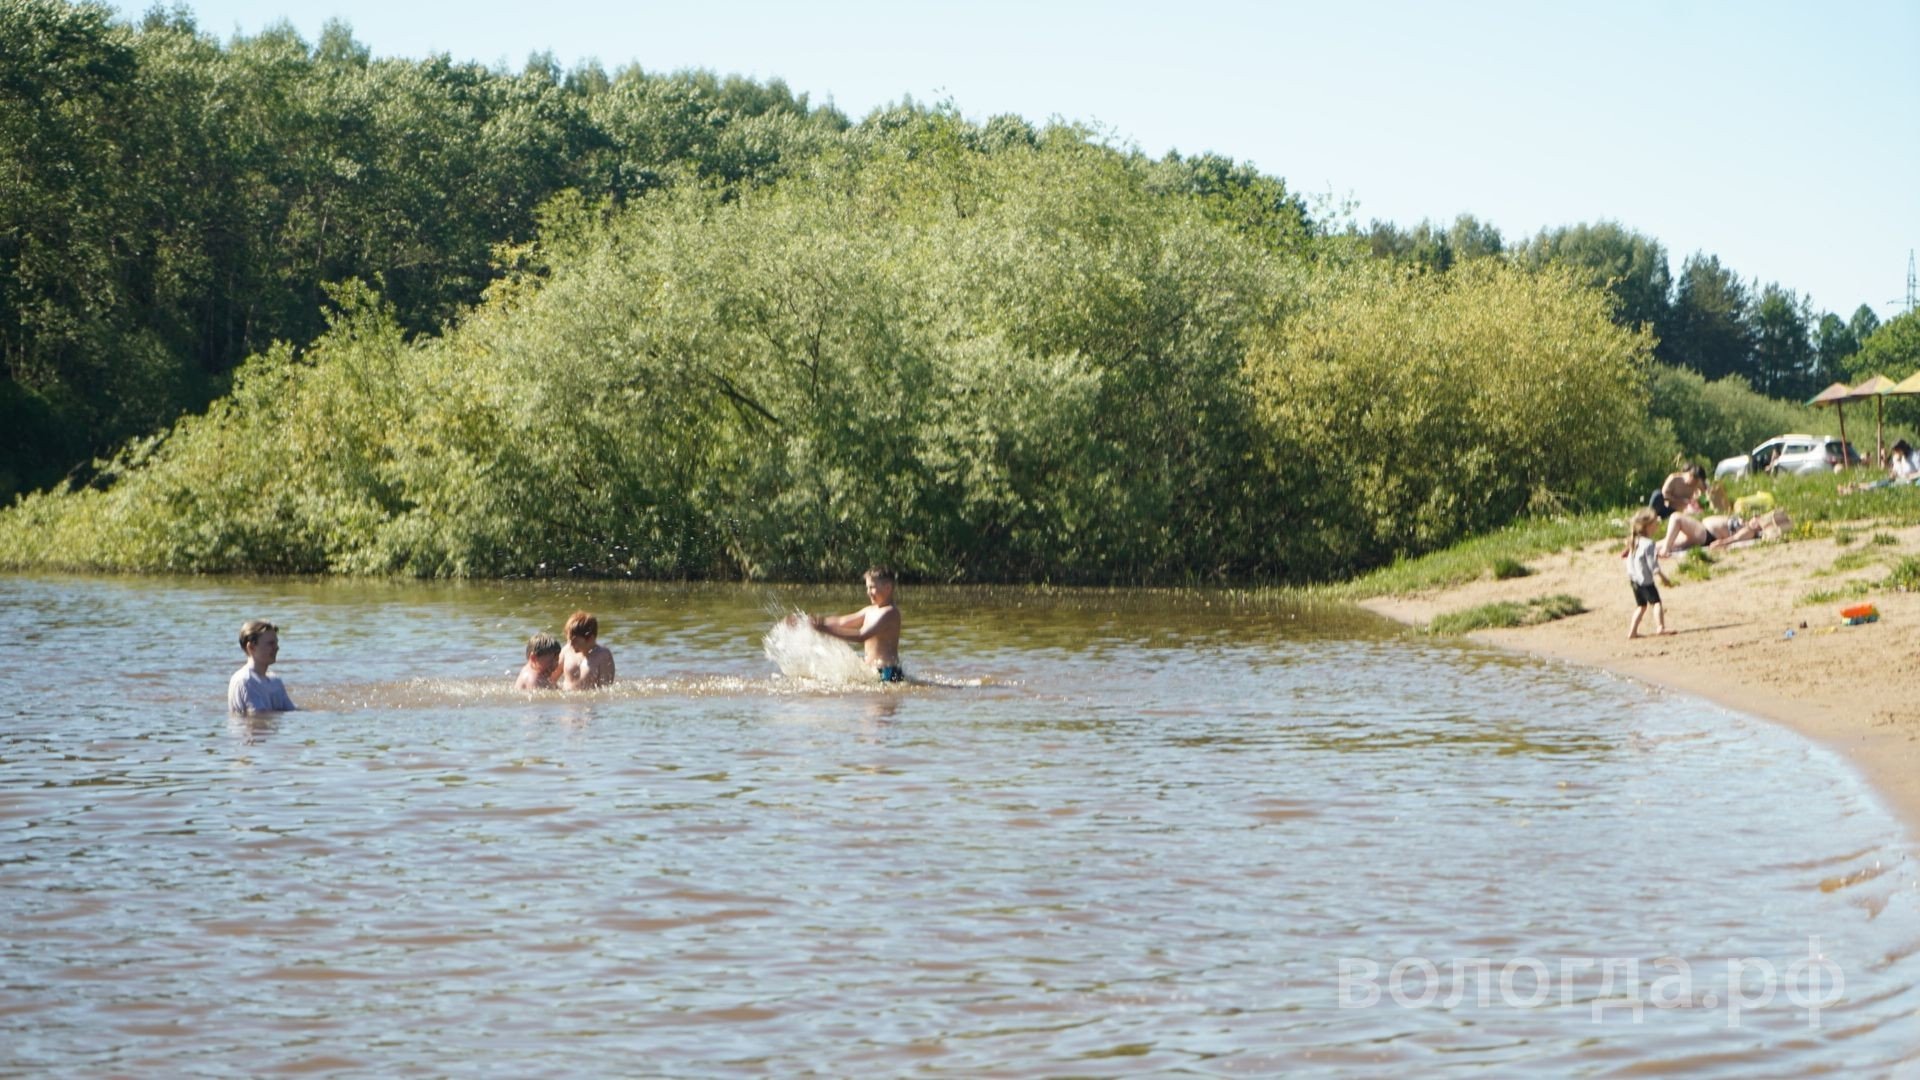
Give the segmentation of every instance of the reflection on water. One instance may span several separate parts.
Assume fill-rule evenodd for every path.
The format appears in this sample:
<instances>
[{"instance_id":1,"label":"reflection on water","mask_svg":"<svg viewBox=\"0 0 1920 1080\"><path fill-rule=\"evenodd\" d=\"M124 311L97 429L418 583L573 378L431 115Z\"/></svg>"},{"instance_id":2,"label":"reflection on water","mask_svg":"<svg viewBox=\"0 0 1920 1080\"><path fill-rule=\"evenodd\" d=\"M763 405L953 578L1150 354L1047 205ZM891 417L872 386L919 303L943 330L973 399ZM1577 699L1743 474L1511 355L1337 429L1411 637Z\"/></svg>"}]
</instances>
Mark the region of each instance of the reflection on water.
<instances>
[{"instance_id":1,"label":"reflection on water","mask_svg":"<svg viewBox=\"0 0 1920 1080\"><path fill-rule=\"evenodd\" d=\"M90 676L67 681L15 664L0 686L0 1071L84 1075L364 1071L380 1074L1328 1074L1485 1069L1514 1074L1880 1074L1914 1068L1915 882L1906 839L1832 756L1770 726L1619 680L1402 633L1359 612L1256 604L1217 594L905 589L905 658L917 684L836 686L780 677L761 649L766 628L786 610L851 610L856 589L0 579L0 631L16 642L84 626ZM624 681L601 693L511 691L523 640L581 606L597 612ZM238 622L259 613L282 624L282 673L303 713L241 720L222 712ZM1764 1006L1765 963L1783 980L1812 941L1846 982L1812 1025L1783 982ZM1687 1000L1655 994L1654 979L1685 969ZM1629 963L1641 971L1639 1016L1621 1002Z\"/></svg>"}]
</instances>

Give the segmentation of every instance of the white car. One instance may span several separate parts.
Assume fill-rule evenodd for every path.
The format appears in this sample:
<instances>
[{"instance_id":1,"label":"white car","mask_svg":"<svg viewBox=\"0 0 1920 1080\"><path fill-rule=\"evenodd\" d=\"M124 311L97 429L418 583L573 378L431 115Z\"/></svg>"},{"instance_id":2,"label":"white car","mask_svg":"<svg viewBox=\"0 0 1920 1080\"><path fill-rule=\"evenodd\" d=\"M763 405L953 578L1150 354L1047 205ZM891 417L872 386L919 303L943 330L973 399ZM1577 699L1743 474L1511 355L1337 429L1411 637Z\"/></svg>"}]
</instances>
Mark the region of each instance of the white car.
<instances>
[{"instance_id":1,"label":"white car","mask_svg":"<svg viewBox=\"0 0 1920 1080\"><path fill-rule=\"evenodd\" d=\"M1743 477L1760 472L1800 475L1816 472L1830 472L1839 469L1844 455L1853 466L1863 462L1851 445L1831 435L1815 436L1799 434L1789 434L1772 438L1757 446L1751 453L1722 460L1715 466L1714 478Z\"/></svg>"}]
</instances>

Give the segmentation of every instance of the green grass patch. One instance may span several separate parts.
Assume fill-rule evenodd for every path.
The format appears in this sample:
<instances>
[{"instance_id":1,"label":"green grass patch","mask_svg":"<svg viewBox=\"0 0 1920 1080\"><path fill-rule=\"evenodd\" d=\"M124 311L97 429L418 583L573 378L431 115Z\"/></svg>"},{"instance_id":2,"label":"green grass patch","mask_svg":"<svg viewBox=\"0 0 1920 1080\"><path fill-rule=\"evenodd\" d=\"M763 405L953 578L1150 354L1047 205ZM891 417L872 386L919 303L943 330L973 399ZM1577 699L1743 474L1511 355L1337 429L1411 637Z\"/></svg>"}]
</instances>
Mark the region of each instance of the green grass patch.
<instances>
[{"instance_id":1,"label":"green grass patch","mask_svg":"<svg viewBox=\"0 0 1920 1080\"><path fill-rule=\"evenodd\" d=\"M1606 539L1624 540L1626 512L1593 511L1574 515L1524 519L1507 527L1422 556L1402 559L1348 581L1308 587L1297 591L1305 597L1334 600L1358 600L1377 596L1405 594L1448 587L1483 579L1489 567L1504 559L1523 563Z\"/></svg>"},{"instance_id":2,"label":"green grass patch","mask_svg":"<svg viewBox=\"0 0 1920 1080\"><path fill-rule=\"evenodd\" d=\"M1898 544L1898 538L1891 533L1881 532L1875 532L1869 542L1876 546L1892 546Z\"/></svg>"},{"instance_id":3,"label":"green grass patch","mask_svg":"<svg viewBox=\"0 0 1920 1080\"><path fill-rule=\"evenodd\" d=\"M1843 484L1874 478L1873 470L1857 469L1843 475L1827 473L1798 476L1765 476L1727 482L1729 496L1735 499L1760 491L1772 492L1776 506L1787 510L1798 526L1826 526L1807 530L1809 535L1836 533L1841 524L1851 524L1857 530L1863 522L1894 528L1920 524L1920 485L1896 485L1841 495L1837 489Z\"/></svg>"},{"instance_id":4,"label":"green grass patch","mask_svg":"<svg viewBox=\"0 0 1920 1080\"><path fill-rule=\"evenodd\" d=\"M1532 575L1534 572L1522 562L1510 556L1503 556L1496 559L1492 565L1492 574L1497 579L1504 580L1520 578Z\"/></svg>"},{"instance_id":5,"label":"green grass patch","mask_svg":"<svg viewBox=\"0 0 1920 1080\"><path fill-rule=\"evenodd\" d=\"M1717 559L1704 548L1693 548L1684 552L1675 570L1675 576L1700 581L1709 580L1713 575Z\"/></svg>"},{"instance_id":6,"label":"green grass patch","mask_svg":"<svg viewBox=\"0 0 1920 1080\"><path fill-rule=\"evenodd\" d=\"M1836 546L1847 546L1853 543L1857 536L1856 532L1852 528L1841 527L1835 529L1833 535L1833 541Z\"/></svg>"},{"instance_id":7,"label":"green grass patch","mask_svg":"<svg viewBox=\"0 0 1920 1080\"><path fill-rule=\"evenodd\" d=\"M1818 590L1806 594L1799 599L1797 606L1819 606L1864 597L1873 589L1866 581L1852 581L1832 589Z\"/></svg>"},{"instance_id":8,"label":"green grass patch","mask_svg":"<svg viewBox=\"0 0 1920 1080\"><path fill-rule=\"evenodd\" d=\"M1897 562L1883 583L1883 587L1894 588L1903 591L1920 591L1920 556L1908 556Z\"/></svg>"},{"instance_id":9,"label":"green grass patch","mask_svg":"<svg viewBox=\"0 0 1920 1080\"><path fill-rule=\"evenodd\" d=\"M1577 598L1566 593L1532 598L1526 602L1508 601L1491 603L1438 616L1427 627L1428 632L1434 634L1462 634L1484 629L1516 627L1539 624L1582 613L1587 609Z\"/></svg>"},{"instance_id":10,"label":"green grass patch","mask_svg":"<svg viewBox=\"0 0 1920 1080\"><path fill-rule=\"evenodd\" d=\"M1870 550L1852 551L1837 557L1831 567L1823 573L1834 574L1847 573L1861 569L1881 561L1883 557L1880 552Z\"/></svg>"}]
</instances>

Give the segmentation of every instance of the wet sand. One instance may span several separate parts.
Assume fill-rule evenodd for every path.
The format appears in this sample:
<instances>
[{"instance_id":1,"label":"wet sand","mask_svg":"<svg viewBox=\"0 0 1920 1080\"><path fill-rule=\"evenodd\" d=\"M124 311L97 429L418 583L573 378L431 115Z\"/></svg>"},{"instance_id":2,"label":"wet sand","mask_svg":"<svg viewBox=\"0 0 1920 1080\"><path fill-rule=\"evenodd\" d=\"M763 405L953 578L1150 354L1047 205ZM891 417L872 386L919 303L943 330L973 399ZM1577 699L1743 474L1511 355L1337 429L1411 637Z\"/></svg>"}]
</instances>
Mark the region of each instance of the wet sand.
<instances>
[{"instance_id":1,"label":"wet sand","mask_svg":"<svg viewBox=\"0 0 1920 1080\"><path fill-rule=\"evenodd\" d=\"M1661 561L1676 587L1661 587L1671 636L1626 638L1633 605L1621 553L1625 537L1534 560L1530 577L1505 580L1486 579L1434 592L1378 598L1365 607L1403 622L1422 625L1438 615L1487 603L1561 593L1575 595L1590 609L1585 614L1537 626L1477 632L1473 638L1514 650L1589 665L1696 695L1785 725L1840 751L1870 781L1913 836L1920 837L1920 597L1880 587L1895 561L1920 549L1920 527L1892 529L1859 524L1852 542L1843 546L1828 538L1760 543L1720 553L1709 580L1678 576L1678 558ZM1808 593L1834 591L1853 580L1872 586L1864 597L1809 604ZM1865 601L1878 606L1879 622L1842 626L1839 609ZM1857 569L1835 570L1836 559L1852 554L1871 563ZM1871 543L1876 532L1898 538L1892 546ZM1641 626L1643 636L1653 630L1651 614Z\"/></svg>"}]
</instances>

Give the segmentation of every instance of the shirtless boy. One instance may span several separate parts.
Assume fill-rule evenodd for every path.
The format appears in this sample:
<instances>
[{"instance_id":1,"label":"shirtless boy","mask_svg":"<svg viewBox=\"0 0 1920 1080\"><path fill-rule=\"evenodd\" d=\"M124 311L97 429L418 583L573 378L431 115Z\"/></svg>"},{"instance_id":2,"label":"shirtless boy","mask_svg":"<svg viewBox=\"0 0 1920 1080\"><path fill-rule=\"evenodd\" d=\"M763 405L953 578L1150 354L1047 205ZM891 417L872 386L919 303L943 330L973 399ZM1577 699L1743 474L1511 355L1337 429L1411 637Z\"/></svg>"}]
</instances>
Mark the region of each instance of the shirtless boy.
<instances>
[{"instance_id":1,"label":"shirtless boy","mask_svg":"<svg viewBox=\"0 0 1920 1080\"><path fill-rule=\"evenodd\" d=\"M557 684L560 668L561 644L551 635L543 632L533 635L528 641L526 648L526 661L516 680L515 688L519 690L553 689Z\"/></svg>"},{"instance_id":2,"label":"shirtless boy","mask_svg":"<svg viewBox=\"0 0 1920 1080\"><path fill-rule=\"evenodd\" d=\"M577 611L569 617L565 627L566 643L559 655L559 687L570 690L588 689L609 685L615 680L615 666L611 652L597 641L598 620L592 613Z\"/></svg>"},{"instance_id":3,"label":"shirtless boy","mask_svg":"<svg viewBox=\"0 0 1920 1080\"><path fill-rule=\"evenodd\" d=\"M239 632L239 644L249 661L230 678L228 704L231 713L283 712L295 710L281 679L268 675L269 669L277 658L278 640L276 626L264 620L254 619L244 623Z\"/></svg>"},{"instance_id":4,"label":"shirtless boy","mask_svg":"<svg viewBox=\"0 0 1920 1080\"><path fill-rule=\"evenodd\" d=\"M870 604L857 612L833 617L811 616L809 622L815 630L846 641L863 643L865 660L883 682L900 682L905 680L898 654L901 625L901 615L893 600L895 581L893 573L885 568L873 567L863 575Z\"/></svg>"}]
</instances>

